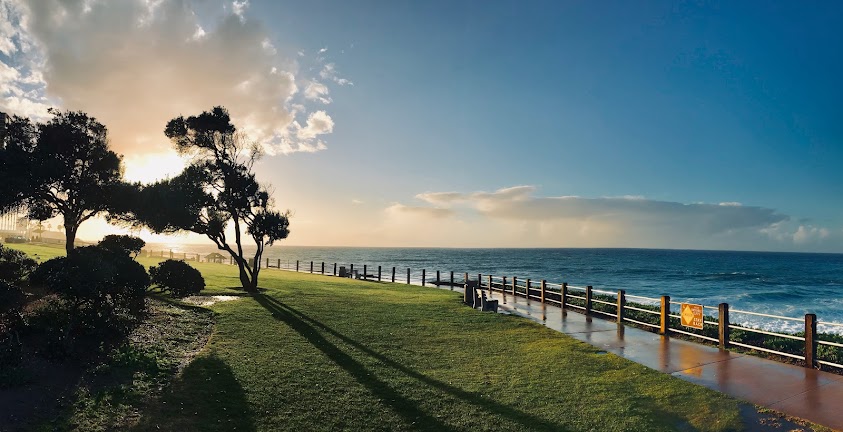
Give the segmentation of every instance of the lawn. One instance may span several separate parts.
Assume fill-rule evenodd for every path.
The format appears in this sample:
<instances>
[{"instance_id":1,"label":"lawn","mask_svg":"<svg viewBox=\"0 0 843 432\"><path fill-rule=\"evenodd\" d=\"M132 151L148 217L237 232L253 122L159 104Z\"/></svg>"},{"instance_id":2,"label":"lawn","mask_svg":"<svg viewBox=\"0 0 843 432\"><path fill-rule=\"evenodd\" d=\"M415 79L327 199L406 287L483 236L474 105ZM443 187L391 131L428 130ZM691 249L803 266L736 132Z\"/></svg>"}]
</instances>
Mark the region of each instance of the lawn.
<instances>
[{"instance_id":1,"label":"lawn","mask_svg":"<svg viewBox=\"0 0 843 432\"><path fill-rule=\"evenodd\" d=\"M518 317L479 312L460 305L460 295L450 291L395 284L367 282L265 269L261 276L262 294L213 304L215 328L207 345L159 395L144 403L132 427L136 430L264 430L573 430L629 431L688 430L741 430L740 401L641 366ZM192 263L205 275L209 294L233 294L238 282L234 266ZM50 252L35 246L18 248L47 257ZM159 259L141 258L145 266Z\"/></svg>"}]
</instances>

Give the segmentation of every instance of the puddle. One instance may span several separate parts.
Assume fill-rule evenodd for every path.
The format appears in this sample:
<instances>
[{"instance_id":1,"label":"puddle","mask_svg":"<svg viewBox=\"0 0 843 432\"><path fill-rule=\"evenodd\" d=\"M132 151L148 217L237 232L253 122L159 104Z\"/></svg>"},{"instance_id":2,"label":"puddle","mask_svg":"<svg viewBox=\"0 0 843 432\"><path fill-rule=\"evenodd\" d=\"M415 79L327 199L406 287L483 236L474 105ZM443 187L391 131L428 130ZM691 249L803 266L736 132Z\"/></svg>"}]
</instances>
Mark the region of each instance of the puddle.
<instances>
[{"instance_id":1,"label":"puddle","mask_svg":"<svg viewBox=\"0 0 843 432\"><path fill-rule=\"evenodd\" d=\"M181 300L187 303L199 306L209 306L219 302L236 300L242 297L241 296L221 295L216 295L212 296L193 296L187 297Z\"/></svg>"}]
</instances>

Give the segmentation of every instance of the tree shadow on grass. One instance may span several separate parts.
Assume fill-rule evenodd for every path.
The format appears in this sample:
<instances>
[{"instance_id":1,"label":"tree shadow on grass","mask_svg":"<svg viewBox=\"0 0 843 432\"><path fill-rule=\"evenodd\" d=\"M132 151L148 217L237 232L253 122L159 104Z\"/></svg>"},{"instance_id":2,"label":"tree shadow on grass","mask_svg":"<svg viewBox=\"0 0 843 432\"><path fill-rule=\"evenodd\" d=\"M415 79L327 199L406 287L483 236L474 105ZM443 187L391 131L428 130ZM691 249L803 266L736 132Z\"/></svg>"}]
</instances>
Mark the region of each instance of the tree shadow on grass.
<instances>
[{"instance_id":1,"label":"tree shadow on grass","mask_svg":"<svg viewBox=\"0 0 843 432\"><path fill-rule=\"evenodd\" d=\"M161 398L153 402L154 406L148 407L139 424L131 430L139 431L153 430L204 431L256 431L252 412L244 391L227 364L215 356L200 356L191 362L184 370L179 378Z\"/></svg>"},{"instance_id":2,"label":"tree shadow on grass","mask_svg":"<svg viewBox=\"0 0 843 432\"><path fill-rule=\"evenodd\" d=\"M269 296L257 294L253 297L276 318L284 322L351 375L354 379L365 387L382 401L392 407L393 411L410 424L416 425L419 429L440 431L457 429L421 409L416 402L402 395L387 383L375 377L374 373L323 336L320 331L331 335L380 362L384 365L435 389L448 394L474 407L476 421L483 423L482 417L490 413L499 415L529 430L549 430L560 431L567 430L561 425L552 423L507 405L502 404L476 394L433 379L403 365L334 330L301 312Z\"/></svg>"}]
</instances>

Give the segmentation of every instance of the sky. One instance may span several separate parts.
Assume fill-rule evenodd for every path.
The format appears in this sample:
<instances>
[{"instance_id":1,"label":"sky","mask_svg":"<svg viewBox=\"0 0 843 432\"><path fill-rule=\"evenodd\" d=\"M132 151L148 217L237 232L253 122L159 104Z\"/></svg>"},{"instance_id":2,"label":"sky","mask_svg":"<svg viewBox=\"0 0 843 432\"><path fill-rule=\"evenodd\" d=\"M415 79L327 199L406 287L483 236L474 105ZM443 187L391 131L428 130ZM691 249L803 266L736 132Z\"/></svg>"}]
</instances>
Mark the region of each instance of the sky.
<instances>
[{"instance_id":1,"label":"sky","mask_svg":"<svg viewBox=\"0 0 843 432\"><path fill-rule=\"evenodd\" d=\"M256 167L258 179L272 186L277 208L292 210L290 245L478 247L616 247L843 252L843 13L843 2L778 2L398 1L32 0L0 0L0 111L44 119L49 106L88 112L108 127L111 147L124 157L127 178L146 182L176 174L184 165L162 132L168 119L224 105L238 128L263 144L267 154ZM78 237L93 240L108 232L126 232L99 219L83 223ZM140 232L149 241L202 243L196 234L166 237Z\"/></svg>"}]
</instances>

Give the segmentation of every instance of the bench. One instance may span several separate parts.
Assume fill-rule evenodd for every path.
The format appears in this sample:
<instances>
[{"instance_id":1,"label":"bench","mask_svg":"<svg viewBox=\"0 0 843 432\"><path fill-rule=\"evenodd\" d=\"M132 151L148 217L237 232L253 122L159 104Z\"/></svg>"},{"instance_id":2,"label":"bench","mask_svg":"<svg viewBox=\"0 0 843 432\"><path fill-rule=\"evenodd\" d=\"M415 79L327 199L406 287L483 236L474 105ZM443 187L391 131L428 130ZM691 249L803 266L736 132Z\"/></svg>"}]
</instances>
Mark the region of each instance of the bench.
<instances>
[{"instance_id":1,"label":"bench","mask_svg":"<svg viewBox=\"0 0 843 432\"><path fill-rule=\"evenodd\" d=\"M487 299L486 293L482 291L481 296L481 311L491 311L497 313L498 309L498 301L496 298L495 300Z\"/></svg>"},{"instance_id":2,"label":"bench","mask_svg":"<svg viewBox=\"0 0 843 432\"><path fill-rule=\"evenodd\" d=\"M477 289L479 286L479 281L468 281L463 285L464 291L464 304L471 306L475 308L481 305L481 300L477 293Z\"/></svg>"}]
</instances>

